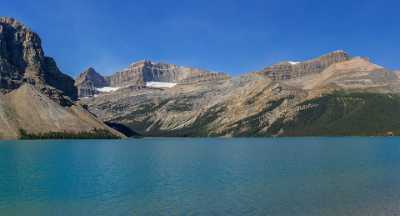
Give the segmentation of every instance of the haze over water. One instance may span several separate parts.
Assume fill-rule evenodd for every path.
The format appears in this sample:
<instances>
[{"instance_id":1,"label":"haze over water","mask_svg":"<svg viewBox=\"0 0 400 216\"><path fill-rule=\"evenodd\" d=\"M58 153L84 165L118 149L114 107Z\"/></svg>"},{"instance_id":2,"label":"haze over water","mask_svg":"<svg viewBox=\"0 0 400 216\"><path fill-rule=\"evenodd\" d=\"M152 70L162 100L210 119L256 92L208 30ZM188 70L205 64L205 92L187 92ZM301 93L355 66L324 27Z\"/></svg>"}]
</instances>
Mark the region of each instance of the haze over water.
<instances>
[{"instance_id":1,"label":"haze over water","mask_svg":"<svg viewBox=\"0 0 400 216\"><path fill-rule=\"evenodd\" d=\"M400 153L399 138L344 138L220 139L184 139L159 138L155 139L49 141L12 141L0 142L0 215L202 215L394 215L400 213Z\"/></svg>"}]
</instances>

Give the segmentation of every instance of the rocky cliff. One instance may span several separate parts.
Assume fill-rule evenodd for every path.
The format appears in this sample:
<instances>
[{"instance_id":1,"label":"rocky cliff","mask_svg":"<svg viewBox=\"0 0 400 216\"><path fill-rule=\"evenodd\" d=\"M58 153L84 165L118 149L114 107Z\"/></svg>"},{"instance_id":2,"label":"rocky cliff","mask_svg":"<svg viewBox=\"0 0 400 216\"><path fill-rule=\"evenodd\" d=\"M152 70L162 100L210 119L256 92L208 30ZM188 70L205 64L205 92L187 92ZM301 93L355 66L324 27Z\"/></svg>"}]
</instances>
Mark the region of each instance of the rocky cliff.
<instances>
[{"instance_id":1,"label":"rocky cliff","mask_svg":"<svg viewBox=\"0 0 400 216\"><path fill-rule=\"evenodd\" d=\"M45 93L52 92L49 96L58 98L62 94L73 100L77 99L77 92L75 87L73 86L74 80L65 74L61 73L53 59L44 55L44 52L41 46L41 41L38 35L32 31L28 27L11 18L0 17L0 91L4 93L18 88L25 83L29 83L37 87ZM60 94L56 92L60 90Z\"/></svg>"},{"instance_id":2,"label":"rocky cliff","mask_svg":"<svg viewBox=\"0 0 400 216\"><path fill-rule=\"evenodd\" d=\"M123 135L109 127L86 110L82 106L75 104L73 100L77 99L77 92L72 78L60 72L55 62L52 58L45 56L41 45L41 41L38 35L22 24L11 18L0 18L0 139L16 139L24 136L29 137L54 137L55 133L59 138L67 136L74 137L79 137L79 134L94 138L101 134L104 137L123 137Z\"/></svg>"},{"instance_id":3,"label":"rocky cliff","mask_svg":"<svg viewBox=\"0 0 400 216\"><path fill-rule=\"evenodd\" d=\"M350 56L346 52L342 51L336 51L326 55L304 62L284 62L276 64L266 68L259 73L263 74L276 81L281 80L287 80L302 77L306 75L313 74L317 74L321 72L332 64L349 60Z\"/></svg>"}]
</instances>

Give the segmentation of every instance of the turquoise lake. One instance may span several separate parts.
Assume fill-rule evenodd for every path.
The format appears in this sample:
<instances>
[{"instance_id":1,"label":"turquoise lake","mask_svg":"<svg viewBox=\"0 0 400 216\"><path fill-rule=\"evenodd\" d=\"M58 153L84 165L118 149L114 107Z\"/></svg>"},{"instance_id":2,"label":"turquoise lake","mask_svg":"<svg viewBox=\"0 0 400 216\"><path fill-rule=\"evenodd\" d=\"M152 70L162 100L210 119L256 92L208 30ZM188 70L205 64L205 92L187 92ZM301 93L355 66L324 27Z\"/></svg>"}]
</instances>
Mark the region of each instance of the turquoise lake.
<instances>
[{"instance_id":1,"label":"turquoise lake","mask_svg":"<svg viewBox=\"0 0 400 216\"><path fill-rule=\"evenodd\" d=\"M45 141L0 141L0 215L308 215L400 215L400 138L293 138L265 139L252 138L226 139L156 138L152 139Z\"/></svg>"}]
</instances>

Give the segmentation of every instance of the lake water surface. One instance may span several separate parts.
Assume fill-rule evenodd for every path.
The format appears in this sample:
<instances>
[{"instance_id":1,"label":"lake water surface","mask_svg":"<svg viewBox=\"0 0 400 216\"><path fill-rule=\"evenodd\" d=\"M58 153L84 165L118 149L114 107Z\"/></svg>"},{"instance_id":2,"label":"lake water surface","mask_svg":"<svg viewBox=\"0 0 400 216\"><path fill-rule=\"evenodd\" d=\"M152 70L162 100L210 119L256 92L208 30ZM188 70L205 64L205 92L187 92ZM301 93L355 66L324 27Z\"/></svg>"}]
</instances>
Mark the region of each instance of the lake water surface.
<instances>
[{"instance_id":1,"label":"lake water surface","mask_svg":"<svg viewBox=\"0 0 400 216\"><path fill-rule=\"evenodd\" d=\"M0 215L308 215L400 215L400 138L340 138L258 139L254 138L232 139L186 139L158 138L150 139L67 141L10 141L0 142Z\"/></svg>"}]
</instances>

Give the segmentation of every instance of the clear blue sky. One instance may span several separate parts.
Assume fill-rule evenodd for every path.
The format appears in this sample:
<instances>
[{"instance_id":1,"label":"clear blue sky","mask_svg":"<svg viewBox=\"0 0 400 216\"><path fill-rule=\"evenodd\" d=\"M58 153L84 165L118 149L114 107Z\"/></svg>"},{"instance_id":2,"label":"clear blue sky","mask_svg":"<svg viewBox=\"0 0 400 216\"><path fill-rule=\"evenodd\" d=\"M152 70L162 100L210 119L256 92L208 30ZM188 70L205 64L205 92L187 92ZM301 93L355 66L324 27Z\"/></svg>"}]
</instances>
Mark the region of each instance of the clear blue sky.
<instances>
[{"instance_id":1,"label":"clear blue sky","mask_svg":"<svg viewBox=\"0 0 400 216\"><path fill-rule=\"evenodd\" d=\"M10 16L20 20L29 26L41 36L46 54L55 58L63 72L74 76L87 67L92 66L101 72L107 74L125 67L133 61L147 59L203 68L217 71L228 72L233 75L261 69L273 63L283 60L305 60L334 50L343 49L354 55L368 56L375 62L391 69L400 69L400 1L396 0L223 0L124 0L63 0L0 0L0 16Z\"/></svg>"}]
</instances>

